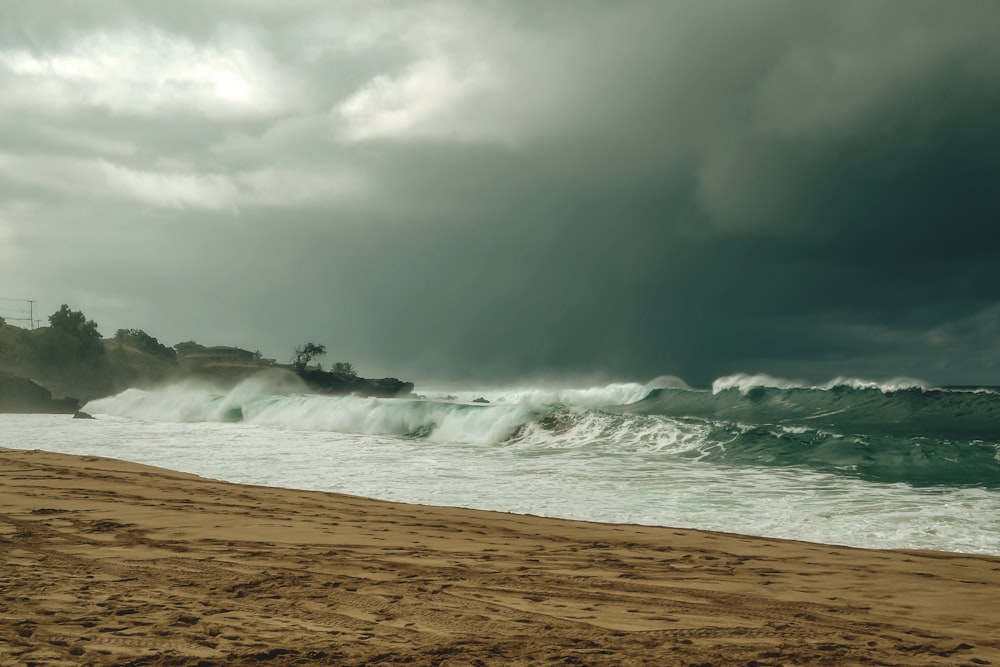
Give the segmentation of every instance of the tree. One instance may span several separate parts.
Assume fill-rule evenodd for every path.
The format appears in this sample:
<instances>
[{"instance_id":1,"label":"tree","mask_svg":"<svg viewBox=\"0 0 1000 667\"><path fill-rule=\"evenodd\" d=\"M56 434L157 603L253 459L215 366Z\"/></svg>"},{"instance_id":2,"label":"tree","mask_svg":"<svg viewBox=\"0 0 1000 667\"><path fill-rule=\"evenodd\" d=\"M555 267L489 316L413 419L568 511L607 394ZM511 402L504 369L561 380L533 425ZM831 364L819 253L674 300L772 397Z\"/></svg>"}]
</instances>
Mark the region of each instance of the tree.
<instances>
[{"instance_id":1,"label":"tree","mask_svg":"<svg viewBox=\"0 0 1000 667\"><path fill-rule=\"evenodd\" d=\"M64 303L60 309L48 318L50 325L40 336L36 350L37 359L44 365L79 365L94 366L105 359L105 351L97 325L93 320L88 320L81 311L73 311Z\"/></svg>"},{"instance_id":2,"label":"tree","mask_svg":"<svg viewBox=\"0 0 1000 667\"><path fill-rule=\"evenodd\" d=\"M168 347L160 343L155 337L151 336L141 329L119 329L116 333L115 338L119 343L119 350L122 343L128 343L134 347L152 356L161 358L169 362L176 362L177 355L174 349Z\"/></svg>"},{"instance_id":3,"label":"tree","mask_svg":"<svg viewBox=\"0 0 1000 667\"><path fill-rule=\"evenodd\" d=\"M351 377L357 377L358 373L354 368L352 363L348 362L335 362L331 368L331 372L342 375L345 375Z\"/></svg>"},{"instance_id":4,"label":"tree","mask_svg":"<svg viewBox=\"0 0 1000 667\"><path fill-rule=\"evenodd\" d=\"M80 311L72 311L67 304L63 304L58 311L49 316L50 326L54 329L81 339L93 339L100 340L101 336L97 329L97 324L92 320L87 320L84 314Z\"/></svg>"},{"instance_id":5,"label":"tree","mask_svg":"<svg viewBox=\"0 0 1000 667\"><path fill-rule=\"evenodd\" d=\"M305 370L311 360L315 358L326 354L326 350L325 345L318 345L308 341L305 345L296 347L294 353L292 360L292 364L296 371L301 372Z\"/></svg>"}]
</instances>

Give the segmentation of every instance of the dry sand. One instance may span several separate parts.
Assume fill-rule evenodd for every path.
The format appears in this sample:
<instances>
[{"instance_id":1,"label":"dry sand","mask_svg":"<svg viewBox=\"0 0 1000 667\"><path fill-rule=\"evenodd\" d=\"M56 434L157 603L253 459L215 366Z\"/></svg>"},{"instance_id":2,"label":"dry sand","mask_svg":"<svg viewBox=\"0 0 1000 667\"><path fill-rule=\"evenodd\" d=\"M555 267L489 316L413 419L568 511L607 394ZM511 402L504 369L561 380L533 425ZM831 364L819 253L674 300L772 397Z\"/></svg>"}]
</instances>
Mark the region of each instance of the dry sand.
<instances>
[{"instance_id":1,"label":"dry sand","mask_svg":"<svg viewBox=\"0 0 1000 667\"><path fill-rule=\"evenodd\" d=\"M0 665L434 664L449 665L780 665L784 664L975 665L1000 664L1000 558L928 552L874 551L689 530L585 523L467 510L413 506L332 494L236 485L109 459L0 449Z\"/></svg>"}]
</instances>

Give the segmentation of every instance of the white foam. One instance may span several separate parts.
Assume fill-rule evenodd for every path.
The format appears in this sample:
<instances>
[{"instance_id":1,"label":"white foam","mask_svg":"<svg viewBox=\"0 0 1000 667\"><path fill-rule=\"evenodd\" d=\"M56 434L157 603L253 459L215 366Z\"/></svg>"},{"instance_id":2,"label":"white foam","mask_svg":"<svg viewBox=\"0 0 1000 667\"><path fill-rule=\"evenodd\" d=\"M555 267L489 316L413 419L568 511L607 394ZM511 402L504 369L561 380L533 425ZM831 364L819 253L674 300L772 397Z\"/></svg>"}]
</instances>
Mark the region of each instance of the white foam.
<instances>
[{"instance_id":1,"label":"white foam","mask_svg":"<svg viewBox=\"0 0 1000 667\"><path fill-rule=\"evenodd\" d=\"M718 378L714 381L712 387L712 393L716 394L731 389L736 389L745 395L751 390L758 387L785 388L793 388L809 386L802 381L777 378L766 374L754 374L738 373Z\"/></svg>"},{"instance_id":2,"label":"white foam","mask_svg":"<svg viewBox=\"0 0 1000 667\"><path fill-rule=\"evenodd\" d=\"M846 386L857 390L876 389L886 393L910 389L926 389L930 386L922 380L904 377L898 377L880 382L850 377L837 377L818 387L829 390L839 386Z\"/></svg>"},{"instance_id":3,"label":"white foam","mask_svg":"<svg viewBox=\"0 0 1000 667\"><path fill-rule=\"evenodd\" d=\"M874 389L887 393L910 389L926 389L931 385L919 379L904 377L897 377L882 381L875 381L852 377L837 377L825 383L817 385L801 380L784 379L761 373L755 374L738 373L717 378L712 384L712 393L716 394L731 389L736 389L745 395L751 390L758 387L764 387L782 389L831 389L844 386L859 390Z\"/></svg>"},{"instance_id":4,"label":"white foam","mask_svg":"<svg viewBox=\"0 0 1000 667\"><path fill-rule=\"evenodd\" d=\"M636 382L618 383L588 387L546 388L517 386L513 387L455 391L440 388L432 389L422 392L428 399L439 400L453 400L457 402L471 403L481 398L493 403L530 405L540 407L558 405L594 408L625 405L639 401L649 394L655 388L672 388L689 389L688 385L681 379L671 376L661 376L645 384Z\"/></svg>"},{"instance_id":5,"label":"white foam","mask_svg":"<svg viewBox=\"0 0 1000 667\"><path fill-rule=\"evenodd\" d=\"M4 446L120 458L235 482L340 492L395 501L476 508L617 523L637 523L708 529L873 548L930 549L1000 554L1000 493L982 488L921 489L902 484L881 484L796 468L716 466L676 452L701 436L678 422L673 431L656 426L658 418L637 422L633 441L647 447L616 448L614 441L600 445L601 432L614 424L595 414L560 434L549 432L533 447L530 434L519 443L485 447L386 436L291 430L285 427L253 424L144 422L118 416L76 421L64 415L0 415ZM459 409L454 427L463 430L466 417ZM489 407L477 413L491 415Z\"/></svg>"}]
</instances>

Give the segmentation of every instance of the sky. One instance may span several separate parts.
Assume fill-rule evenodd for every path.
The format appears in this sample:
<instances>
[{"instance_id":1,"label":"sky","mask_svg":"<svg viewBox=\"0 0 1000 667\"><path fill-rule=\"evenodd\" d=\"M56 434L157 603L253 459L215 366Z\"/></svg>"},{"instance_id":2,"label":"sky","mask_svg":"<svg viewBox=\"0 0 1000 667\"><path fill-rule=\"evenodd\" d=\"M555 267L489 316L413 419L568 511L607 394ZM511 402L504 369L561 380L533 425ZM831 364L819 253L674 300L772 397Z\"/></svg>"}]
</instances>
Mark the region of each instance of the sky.
<instances>
[{"instance_id":1,"label":"sky","mask_svg":"<svg viewBox=\"0 0 1000 667\"><path fill-rule=\"evenodd\" d=\"M678 376L697 386L731 373L761 373L818 383L839 377L919 379L936 384L1000 384L1000 14L994 1L867 0L809 3L792 0L505 0L463 1L297 0L136 1L4 0L0 41L0 299L31 299L42 321L64 303L94 319L107 338L120 328L141 328L169 346L182 341L241 346L287 362L295 346L310 341L327 345L327 361L352 361L362 375L494 384L543 379L581 382ZM22 303L0 300L0 316L15 317Z\"/></svg>"}]
</instances>

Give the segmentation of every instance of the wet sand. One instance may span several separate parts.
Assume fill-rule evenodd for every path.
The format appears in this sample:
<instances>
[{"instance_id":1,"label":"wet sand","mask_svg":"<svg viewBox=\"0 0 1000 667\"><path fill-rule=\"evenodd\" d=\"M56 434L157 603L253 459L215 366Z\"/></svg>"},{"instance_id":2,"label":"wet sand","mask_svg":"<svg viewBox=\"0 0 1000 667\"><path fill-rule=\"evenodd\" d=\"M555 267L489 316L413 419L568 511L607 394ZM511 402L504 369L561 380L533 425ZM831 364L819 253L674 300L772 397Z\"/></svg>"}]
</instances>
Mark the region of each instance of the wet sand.
<instances>
[{"instance_id":1,"label":"wet sand","mask_svg":"<svg viewBox=\"0 0 1000 667\"><path fill-rule=\"evenodd\" d=\"M300 664L523 665L1000 665L1000 557L925 552L875 551L671 528L594 524L470 510L407 505L332 494L230 484L136 464L98 458L0 448L0 665L296 665Z\"/></svg>"}]
</instances>

